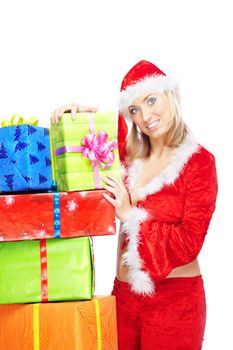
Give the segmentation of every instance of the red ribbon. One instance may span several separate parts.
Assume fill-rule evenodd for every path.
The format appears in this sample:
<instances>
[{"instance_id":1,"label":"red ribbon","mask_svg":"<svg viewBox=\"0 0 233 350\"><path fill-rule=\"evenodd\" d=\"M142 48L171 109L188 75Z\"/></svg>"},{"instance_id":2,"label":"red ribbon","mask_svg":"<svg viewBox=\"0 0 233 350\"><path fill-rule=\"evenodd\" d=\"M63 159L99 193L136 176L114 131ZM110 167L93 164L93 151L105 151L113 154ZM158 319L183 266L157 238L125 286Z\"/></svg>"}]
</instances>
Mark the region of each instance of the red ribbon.
<instances>
[{"instance_id":1,"label":"red ribbon","mask_svg":"<svg viewBox=\"0 0 233 350\"><path fill-rule=\"evenodd\" d=\"M47 261L47 257L46 240L44 239L40 241L40 255L41 273L41 302L48 302L48 278Z\"/></svg>"}]
</instances>

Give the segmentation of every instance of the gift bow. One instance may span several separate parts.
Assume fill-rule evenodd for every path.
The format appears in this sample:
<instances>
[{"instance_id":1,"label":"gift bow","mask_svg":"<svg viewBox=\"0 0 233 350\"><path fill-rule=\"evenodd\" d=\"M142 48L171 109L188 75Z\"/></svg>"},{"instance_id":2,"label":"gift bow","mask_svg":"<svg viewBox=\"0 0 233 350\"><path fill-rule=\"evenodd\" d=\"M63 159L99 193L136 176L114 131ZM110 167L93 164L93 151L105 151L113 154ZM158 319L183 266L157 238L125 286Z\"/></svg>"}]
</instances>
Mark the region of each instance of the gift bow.
<instances>
[{"instance_id":1,"label":"gift bow","mask_svg":"<svg viewBox=\"0 0 233 350\"><path fill-rule=\"evenodd\" d=\"M110 167L114 162L115 156L113 152L112 151L117 148L117 145L115 141L108 141L108 135L105 131L101 130L97 135L95 134L88 134L83 138L82 142L83 146L82 153L85 158L89 158L92 165L92 167L94 167L99 164L103 168L101 169L106 169Z\"/></svg>"},{"instance_id":2,"label":"gift bow","mask_svg":"<svg viewBox=\"0 0 233 350\"><path fill-rule=\"evenodd\" d=\"M55 150L55 155L59 155L68 152L68 153L73 152L81 152L85 158L89 158L94 172L94 176L95 188L100 188L100 180L99 176L98 163L103 168L101 169L106 169L110 167L114 162L115 156L112 151L117 148L117 143L114 141L107 141L109 135L105 131L101 130L97 135L93 132L85 136L82 140L83 146L64 146L59 148ZM90 128L91 132L94 129Z\"/></svg>"},{"instance_id":3,"label":"gift bow","mask_svg":"<svg viewBox=\"0 0 233 350\"><path fill-rule=\"evenodd\" d=\"M24 119L21 114L16 114L12 116L11 120L3 120L1 123L1 127L15 126L18 125L24 124L37 125L39 121L35 117L31 117L28 121L24 121Z\"/></svg>"}]
</instances>

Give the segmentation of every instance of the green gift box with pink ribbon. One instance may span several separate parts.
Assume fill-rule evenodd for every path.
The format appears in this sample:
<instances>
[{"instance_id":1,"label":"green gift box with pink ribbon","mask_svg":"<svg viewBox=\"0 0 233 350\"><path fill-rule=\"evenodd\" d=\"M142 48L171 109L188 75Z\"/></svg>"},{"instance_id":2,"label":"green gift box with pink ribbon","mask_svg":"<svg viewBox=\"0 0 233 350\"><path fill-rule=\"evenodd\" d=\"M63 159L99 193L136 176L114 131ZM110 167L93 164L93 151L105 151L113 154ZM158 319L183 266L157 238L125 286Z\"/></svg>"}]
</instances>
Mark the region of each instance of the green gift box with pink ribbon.
<instances>
[{"instance_id":1,"label":"green gift box with pink ribbon","mask_svg":"<svg viewBox=\"0 0 233 350\"><path fill-rule=\"evenodd\" d=\"M77 113L76 118L72 119L70 113L64 113L59 122L51 125L53 156L53 177L57 184L57 191L73 191L99 189L102 188L101 176L103 177L108 173L114 176L121 182L121 174L119 156L117 142L117 117L115 112L98 112L96 113Z\"/></svg>"}]
</instances>

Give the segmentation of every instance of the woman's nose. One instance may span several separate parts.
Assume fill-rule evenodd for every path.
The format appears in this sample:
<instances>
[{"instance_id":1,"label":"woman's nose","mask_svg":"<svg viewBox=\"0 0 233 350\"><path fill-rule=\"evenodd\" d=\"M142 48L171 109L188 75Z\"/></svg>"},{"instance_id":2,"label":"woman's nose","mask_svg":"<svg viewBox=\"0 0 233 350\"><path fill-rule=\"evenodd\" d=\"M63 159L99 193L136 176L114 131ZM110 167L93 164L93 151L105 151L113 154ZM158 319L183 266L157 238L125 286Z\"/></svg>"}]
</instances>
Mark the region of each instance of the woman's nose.
<instances>
[{"instance_id":1,"label":"woman's nose","mask_svg":"<svg viewBox=\"0 0 233 350\"><path fill-rule=\"evenodd\" d=\"M141 114L142 116L142 118L144 122L148 122L151 118L150 113L146 110L142 110Z\"/></svg>"}]
</instances>

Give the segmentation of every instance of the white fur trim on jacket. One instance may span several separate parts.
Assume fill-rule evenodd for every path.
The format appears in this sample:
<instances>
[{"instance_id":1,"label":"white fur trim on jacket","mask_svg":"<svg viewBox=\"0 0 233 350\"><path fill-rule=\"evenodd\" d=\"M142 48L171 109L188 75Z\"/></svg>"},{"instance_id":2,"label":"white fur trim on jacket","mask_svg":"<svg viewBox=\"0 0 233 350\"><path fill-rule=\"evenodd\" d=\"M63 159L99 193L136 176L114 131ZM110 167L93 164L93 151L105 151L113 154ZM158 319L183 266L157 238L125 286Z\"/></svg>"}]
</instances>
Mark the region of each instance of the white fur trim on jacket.
<instances>
[{"instance_id":1,"label":"white fur trim on jacket","mask_svg":"<svg viewBox=\"0 0 233 350\"><path fill-rule=\"evenodd\" d=\"M194 139L191 133L189 133L184 143L183 143L177 147L176 153L171 162L164 170L161 174L155 177L145 186L139 189L138 196L140 200L145 199L147 195L154 194L160 191L165 185L169 185L173 184L178 177L182 171L185 165L193 154L198 151L199 147L198 143ZM142 169L143 165L143 160L136 159L130 167L128 173L128 177L127 186L129 191L133 191L138 178Z\"/></svg>"},{"instance_id":2,"label":"white fur trim on jacket","mask_svg":"<svg viewBox=\"0 0 233 350\"><path fill-rule=\"evenodd\" d=\"M155 287L153 282L150 277L149 273L141 270L142 265L142 261L139 255L137 248L140 243L139 232L140 224L148 218L148 214L145 209L134 207L129 212L127 216L127 220L123 223L121 227L122 231L127 235L128 244L128 248L126 252L122 256L123 260L123 264L128 267L128 277L131 288L135 293L145 295L150 295L154 293Z\"/></svg>"},{"instance_id":3,"label":"white fur trim on jacket","mask_svg":"<svg viewBox=\"0 0 233 350\"><path fill-rule=\"evenodd\" d=\"M121 163L121 175L123 179L125 179L127 175L127 170L125 164Z\"/></svg>"},{"instance_id":4,"label":"white fur trim on jacket","mask_svg":"<svg viewBox=\"0 0 233 350\"><path fill-rule=\"evenodd\" d=\"M173 91L178 90L178 86L175 80L171 77L166 76L162 75L153 75L142 79L135 83L129 86L124 90L121 91L119 101L119 110L123 113L126 118L127 116L127 110L130 104L142 94L142 93L156 91L163 92L168 90Z\"/></svg>"}]
</instances>

